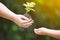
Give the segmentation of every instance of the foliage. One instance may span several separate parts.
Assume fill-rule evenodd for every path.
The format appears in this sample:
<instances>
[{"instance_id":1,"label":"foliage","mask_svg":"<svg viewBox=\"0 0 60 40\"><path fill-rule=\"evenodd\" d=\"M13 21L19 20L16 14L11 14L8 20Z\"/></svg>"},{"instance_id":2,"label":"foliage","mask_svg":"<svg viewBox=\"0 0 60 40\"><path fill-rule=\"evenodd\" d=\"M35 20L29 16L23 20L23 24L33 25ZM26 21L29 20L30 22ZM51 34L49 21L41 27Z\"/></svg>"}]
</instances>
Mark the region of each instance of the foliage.
<instances>
[{"instance_id":1,"label":"foliage","mask_svg":"<svg viewBox=\"0 0 60 40\"><path fill-rule=\"evenodd\" d=\"M27 3L22 5L26 7L26 9L25 7L26 13L27 13L32 10L32 11L36 11L32 8L35 6L35 3L33 2L28 3L30 2L25 2Z\"/></svg>"}]
</instances>

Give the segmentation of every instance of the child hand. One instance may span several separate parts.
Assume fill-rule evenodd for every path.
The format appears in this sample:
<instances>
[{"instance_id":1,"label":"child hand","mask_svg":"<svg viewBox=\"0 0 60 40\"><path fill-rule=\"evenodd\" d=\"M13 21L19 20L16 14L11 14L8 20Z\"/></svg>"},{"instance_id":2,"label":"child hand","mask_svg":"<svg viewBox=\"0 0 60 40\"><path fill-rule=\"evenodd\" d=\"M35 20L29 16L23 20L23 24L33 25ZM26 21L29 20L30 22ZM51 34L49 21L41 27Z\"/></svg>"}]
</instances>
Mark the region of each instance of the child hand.
<instances>
[{"instance_id":1,"label":"child hand","mask_svg":"<svg viewBox=\"0 0 60 40\"><path fill-rule=\"evenodd\" d=\"M46 35L46 31L48 31L47 28L41 27L43 28L34 29L34 32L38 35Z\"/></svg>"}]
</instances>

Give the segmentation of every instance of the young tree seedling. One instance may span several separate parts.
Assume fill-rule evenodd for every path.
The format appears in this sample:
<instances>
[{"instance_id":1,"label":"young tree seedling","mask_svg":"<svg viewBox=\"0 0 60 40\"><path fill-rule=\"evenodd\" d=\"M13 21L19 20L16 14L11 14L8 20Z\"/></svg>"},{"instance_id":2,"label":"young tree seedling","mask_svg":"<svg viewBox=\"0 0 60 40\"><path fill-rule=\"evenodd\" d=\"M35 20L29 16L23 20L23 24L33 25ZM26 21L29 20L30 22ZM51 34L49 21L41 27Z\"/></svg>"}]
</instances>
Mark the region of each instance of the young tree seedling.
<instances>
[{"instance_id":1,"label":"young tree seedling","mask_svg":"<svg viewBox=\"0 0 60 40\"><path fill-rule=\"evenodd\" d=\"M24 15L27 16L28 16L28 12L32 11L36 11L33 9L36 4L33 2L26 2L26 5L24 2L23 6L25 6L25 9L26 11Z\"/></svg>"}]
</instances>

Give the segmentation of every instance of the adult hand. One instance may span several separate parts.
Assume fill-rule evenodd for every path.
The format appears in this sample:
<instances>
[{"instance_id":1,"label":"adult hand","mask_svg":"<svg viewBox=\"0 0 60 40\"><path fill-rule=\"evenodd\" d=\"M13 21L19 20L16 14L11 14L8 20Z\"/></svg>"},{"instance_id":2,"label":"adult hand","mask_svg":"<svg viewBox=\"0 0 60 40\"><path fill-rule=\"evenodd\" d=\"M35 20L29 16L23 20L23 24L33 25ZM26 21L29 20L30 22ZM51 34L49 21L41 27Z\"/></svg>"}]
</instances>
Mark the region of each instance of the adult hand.
<instances>
[{"instance_id":1,"label":"adult hand","mask_svg":"<svg viewBox=\"0 0 60 40\"><path fill-rule=\"evenodd\" d=\"M32 25L33 21L33 20L28 18L23 15L18 15L13 12L7 8L4 4L0 3L0 17L2 17L10 20L14 22L19 26L26 28L27 28Z\"/></svg>"},{"instance_id":2,"label":"adult hand","mask_svg":"<svg viewBox=\"0 0 60 40\"><path fill-rule=\"evenodd\" d=\"M18 26L22 27L27 28L32 25L33 21L33 20L28 18L23 15L16 15L14 20L13 20Z\"/></svg>"}]
</instances>

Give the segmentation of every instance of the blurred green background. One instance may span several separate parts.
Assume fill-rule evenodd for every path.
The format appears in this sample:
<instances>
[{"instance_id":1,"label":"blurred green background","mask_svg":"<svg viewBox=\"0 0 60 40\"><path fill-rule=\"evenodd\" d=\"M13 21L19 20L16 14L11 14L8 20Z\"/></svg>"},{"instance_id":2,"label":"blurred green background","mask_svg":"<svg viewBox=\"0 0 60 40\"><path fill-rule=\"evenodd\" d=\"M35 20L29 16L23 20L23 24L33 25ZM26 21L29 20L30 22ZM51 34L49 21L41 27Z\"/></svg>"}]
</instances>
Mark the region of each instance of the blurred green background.
<instances>
[{"instance_id":1,"label":"blurred green background","mask_svg":"<svg viewBox=\"0 0 60 40\"><path fill-rule=\"evenodd\" d=\"M9 9L17 14L24 14L26 10L24 8L22 5L23 3L30 2L32 1L36 3L36 5L34 9L36 10L36 12L32 12L32 11L29 13L32 17L34 21L35 21L33 25L27 29L21 27L17 27L19 26L17 25L13 22L11 21L0 17L0 40L58 40L60 39L56 39L49 36L40 36L42 35L39 36L37 35L33 32L34 28L44 27L52 29L57 29L55 30L60 29L60 1L58 0L0 0L0 2L1 2L6 5Z\"/></svg>"}]
</instances>

